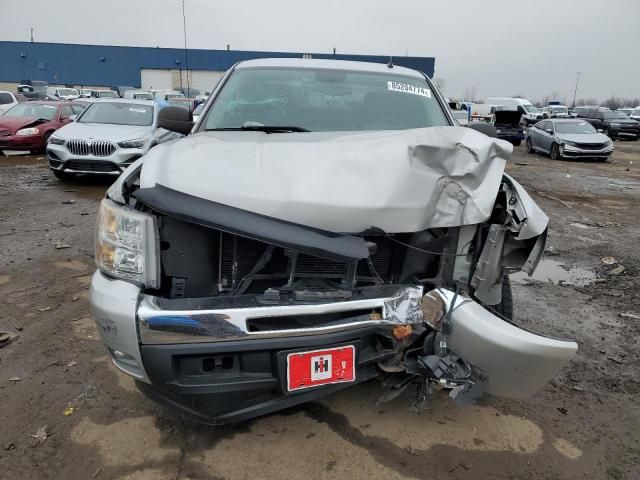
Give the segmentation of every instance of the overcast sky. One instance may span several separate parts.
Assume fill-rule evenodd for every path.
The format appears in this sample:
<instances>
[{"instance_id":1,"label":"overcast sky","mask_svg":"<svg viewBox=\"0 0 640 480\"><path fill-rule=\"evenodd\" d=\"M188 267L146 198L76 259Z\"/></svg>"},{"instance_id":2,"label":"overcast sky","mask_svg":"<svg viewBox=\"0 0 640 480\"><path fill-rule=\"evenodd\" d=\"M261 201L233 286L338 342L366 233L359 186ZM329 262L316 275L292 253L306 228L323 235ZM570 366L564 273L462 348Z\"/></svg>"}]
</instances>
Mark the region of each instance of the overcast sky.
<instances>
[{"instance_id":1,"label":"overcast sky","mask_svg":"<svg viewBox=\"0 0 640 480\"><path fill-rule=\"evenodd\" d=\"M455 97L474 87L479 97L522 95L534 101L554 91L570 101L573 96L577 71L582 72L577 97L594 97L601 100L613 95L640 98L640 0L321 0L185 0L189 48L224 49L228 42L232 49L313 52L331 52L333 47L340 53L391 55L436 56L435 76L446 79L445 95ZM28 5L21 1L1 0L0 40L29 40L29 28L34 27L36 41L114 45L183 47L181 0L113 0L98 3L85 0L29 0Z\"/></svg>"}]
</instances>

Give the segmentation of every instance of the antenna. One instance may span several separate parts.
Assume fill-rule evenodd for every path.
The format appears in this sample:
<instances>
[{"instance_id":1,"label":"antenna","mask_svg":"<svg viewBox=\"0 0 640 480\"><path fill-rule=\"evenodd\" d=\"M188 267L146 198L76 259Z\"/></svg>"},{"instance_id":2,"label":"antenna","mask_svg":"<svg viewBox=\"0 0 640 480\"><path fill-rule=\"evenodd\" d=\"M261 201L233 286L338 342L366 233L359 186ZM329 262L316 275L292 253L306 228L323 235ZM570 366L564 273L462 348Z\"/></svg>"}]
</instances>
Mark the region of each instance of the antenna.
<instances>
[{"instance_id":1,"label":"antenna","mask_svg":"<svg viewBox=\"0 0 640 480\"><path fill-rule=\"evenodd\" d=\"M394 67L393 62L393 58L392 55L389 59L389 61L387 65L388 68L392 69Z\"/></svg>"}]
</instances>

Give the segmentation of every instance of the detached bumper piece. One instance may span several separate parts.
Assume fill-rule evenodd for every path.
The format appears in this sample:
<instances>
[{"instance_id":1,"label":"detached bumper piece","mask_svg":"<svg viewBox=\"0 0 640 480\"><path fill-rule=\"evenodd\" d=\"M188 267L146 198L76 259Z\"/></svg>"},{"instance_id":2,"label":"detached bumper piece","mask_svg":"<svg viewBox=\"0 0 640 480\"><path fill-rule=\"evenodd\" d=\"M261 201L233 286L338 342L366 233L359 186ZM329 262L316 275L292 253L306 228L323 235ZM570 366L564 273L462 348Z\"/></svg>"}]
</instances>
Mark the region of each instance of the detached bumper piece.
<instances>
[{"instance_id":1,"label":"detached bumper piece","mask_svg":"<svg viewBox=\"0 0 640 480\"><path fill-rule=\"evenodd\" d=\"M384 358L385 353L378 351L377 346L384 338L375 326L364 330L291 338L248 340L217 343L170 345L143 345L141 349L142 359L151 383L138 382L139 389L153 400L170 408L177 409L192 419L206 424L221 424L240 421L266 414L319 398L330 393L373 378L380 374L375 364ZM355 346L355 381L318 387L292 392L287 391L287 366L286 359L288 354L337 347L346 345Z\"/></svg>"}]
</instances>

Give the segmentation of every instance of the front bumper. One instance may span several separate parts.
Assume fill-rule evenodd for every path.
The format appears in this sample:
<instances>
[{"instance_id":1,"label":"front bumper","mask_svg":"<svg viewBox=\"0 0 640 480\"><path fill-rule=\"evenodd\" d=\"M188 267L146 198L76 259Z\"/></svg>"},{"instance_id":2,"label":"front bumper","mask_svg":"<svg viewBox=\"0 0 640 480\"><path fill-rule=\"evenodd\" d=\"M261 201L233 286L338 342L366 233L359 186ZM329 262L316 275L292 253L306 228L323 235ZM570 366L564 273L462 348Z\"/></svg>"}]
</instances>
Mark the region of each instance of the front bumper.
<instances>
[{"instance_id":1,"label":"front bumper","mask_svg":"<svg viewBox=\"0 0 640 480\"><path fill-rule=\"evenodd\" d=\"M44 147L42 135L26 135L22 136L14 135L9 135L0 137L0 150L13 150L17 151L40 150Z\"/></svg>"},{"instance_id":2,"label":"front bumper","mask_svg":"<svg viewBox=\"0 0 640 480\"><path fill-rule=\"evenodd\" d=\"M627 127L615 128L615 127L610 130L612 137L621 137L636 138L640 137L640 129L633 127Z\"/></svg>"},{"instance_id":3,"label":"front bumper","mask_svg":"<svg viewBox=\"0 0 640 480\"><path fill-rule=\"evenodd\" d=\"M583 149L577 146L567 145L565 144L561 152L561 156L564 158L607 158L612 154L614 149L613 145L604 148L599 150L587 149Z\"/></svg>"},{"instance_id":4,"label":"front bumper","mask_svg":"<svg viewBox=\"0 0 640 480\"><path fill-rule=\"evenodd\" d=\"M118 147L112 155L106 157L89 155L84 156L72 154L64 145L57 145L49 143L46 149L49 167L52 170L70 173L106 175L120 175L128 166L146 153L146 149L125 149Z\"/></svg>"},{"instance_id":5,"label":"front bumper","mask_svg":"<svg viewBox=\"0 0 640 480\"><path fill-rule=\"evenodd\" d=\"M136 378L142 391L159 402L176 408L206 423L223 423L245 419L304 402L352 384L348 383L315 387L297 392L287 392L285 355L289 352L353 344L356 351L356 383L375 377L380 373L376 365L390 354L388 349L379 348L395 325L413 323L410 306L405 317L401 317L404 287L396 287L397 295L321 304L243 306L232 308L207 305L212 299L164 301L142 294L138 287L122 281L108 279L97 271L92 278L91 293L92 311L101 336L118 368ZM472 300L458 296L450 317L452 329L447 338L451 350L483 371L489 380L485 392L510 398L527 398L538 390L569 362L577 350L577 343L544 337L519 328L500 319ZM331 311L355 314L332 324L307 328L251 331L251 319L307 316ZM448 308L452 307L454 293L444 290L438 290ZM360 312L372 309L383 313L376 321Z\"/></svg>"}]
</instances>

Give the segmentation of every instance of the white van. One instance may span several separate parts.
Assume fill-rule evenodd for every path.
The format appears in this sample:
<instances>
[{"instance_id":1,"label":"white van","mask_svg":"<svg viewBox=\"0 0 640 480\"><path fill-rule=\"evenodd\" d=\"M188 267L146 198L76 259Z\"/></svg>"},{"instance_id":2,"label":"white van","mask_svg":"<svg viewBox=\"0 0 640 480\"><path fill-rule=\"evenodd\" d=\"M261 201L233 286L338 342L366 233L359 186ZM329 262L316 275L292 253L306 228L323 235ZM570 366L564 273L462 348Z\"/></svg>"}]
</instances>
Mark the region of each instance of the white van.
<instances>
[{"instance_id":1,"label":"white van","mask_svg":"<svg viewBox=\"0 0 640 480\"><path fill-rule=\"evenodd\" d=\"M61 100L71 100L79 98L80 95L77 89L73 88L61 87L47 87L46 92L49 96L54 97Z\"/></svg>"},{"instance_id":2,"label":"white van","mask_svg":"<svg viewBox=\"0 0 640 480\"><path fill-rule=\"evenodd\" d=\"M155 95L150 91L135 89L130 90L126 90L124 93L124 98L130 99L153 100Z\"/></svg>"},{"instance_id":3,"label":"white van","mask_svg":"<svg viewBox=\"0 0 640 480\"><path fill-rule=\"evenodd\" d=\"M527 125L535 123L543 119L543 113L529 101L523 98L503 97L488 97L484 102L488 104L497 104L505 106L509 110L513 110L522 113L522 118Z\"/></svg>"}]
</instances>

